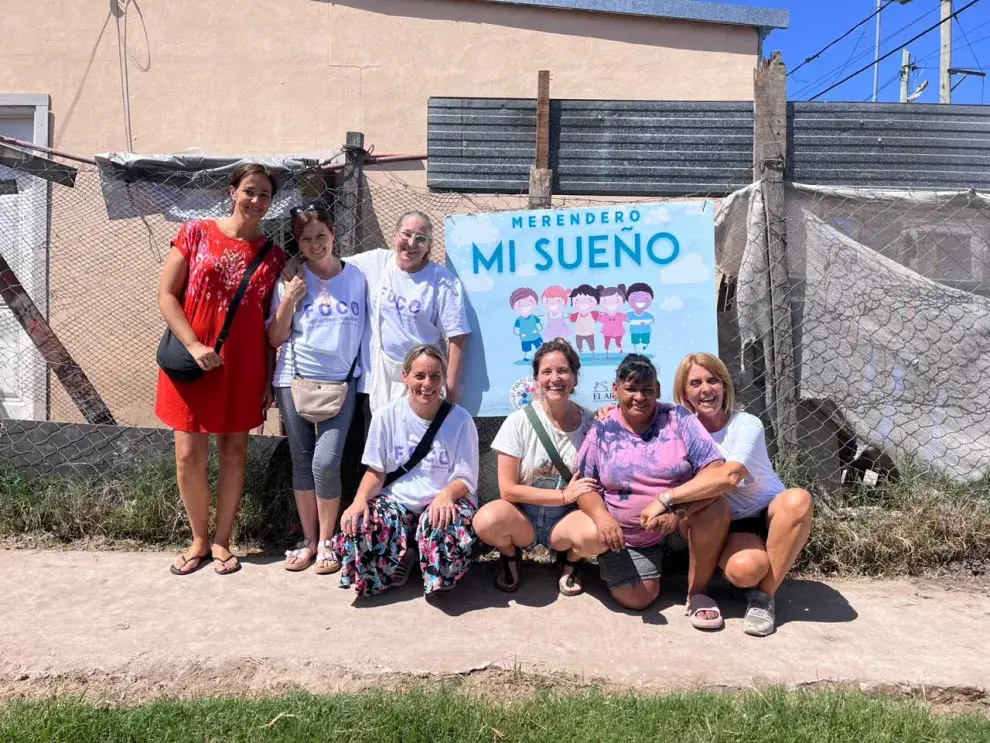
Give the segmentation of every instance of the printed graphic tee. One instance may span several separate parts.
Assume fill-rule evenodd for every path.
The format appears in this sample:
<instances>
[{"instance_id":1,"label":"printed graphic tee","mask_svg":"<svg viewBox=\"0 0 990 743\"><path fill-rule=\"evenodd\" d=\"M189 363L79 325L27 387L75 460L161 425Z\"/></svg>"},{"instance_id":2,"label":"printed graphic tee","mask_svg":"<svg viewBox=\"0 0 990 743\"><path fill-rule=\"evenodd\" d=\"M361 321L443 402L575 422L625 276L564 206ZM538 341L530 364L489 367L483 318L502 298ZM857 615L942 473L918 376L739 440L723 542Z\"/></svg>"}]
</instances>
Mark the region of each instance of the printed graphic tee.
<instances>
[{"instance_id":1,"label":"printed graphic tee","mask_svg":"<svg viewBox=\"0 0 990 743\"><path fill-rule=\"evenodd\" d=\"M779 494L787 489L773 469L766 447L764 426L757 416L734 410L726 426L711 435L726 461L738 462L746 468L750 477L741 482L724 496L730 504L733 520L745 518L758 514Z\"/></svg>"},{"instance_id":2,"label":"printed graphic tee","mask_svg":"<svg viewBox=\"0 0 990 743\"><path fill-rule=\"evenodd\" d=\"M404 272L395 265L395 252L383 249L375 249L351 257L346 260L362 271L368 283L368 321L371 350L379 347L378 335L381 329L381 342L387 355L394 360L401 361L409 349L421 343L438 344L443 337L453 337L470 333L463 290L459 281L448 269L431 261L420 271L413 273Z\"/></svg>"},{"instance_id":3,"label":"printed graphic tee","mask_svg":"<svg viewBox=\"0 0 990 743\"><path fill-rule=\"evenodd\" d=\"M475 506L478 502L476 496L479 465L479 448L477 431L473 419L464 408L454 405L439 430L429 452L413 470L382 491L413 513L419 514L428 507L439 491L456 480L462 480L470 490L468 497ZM373 414L363 457L363 464L381 472L390 472L405 464L428 429L430 422L419 417L412 409L407 396L402 396Z\"/></svg>"},{"instance_id":4,"label":"printed graphic tee","mask_svg":"<svg viewBox=\"0 0 990 743\"><path fill-rule=\"evenodd\" d=\"M634 547L650 547L663 540L659 534L643 530L639 521L642 511L654 501L658 493L686 483L705 466L724 460L714 441L694 414L682 407L658 402L657 411L649 427L640 435L623 427L618 407L605 420L593 422L579 452L578 469L582 477L597 478L604 489L605 505L622 527L627 545Z\"/></svg>"},{"instance_id":5,"label":"printed graphic tee","mask_svg":"<svg viewBox=\"0 0 990 743\"><path fill-rule=\"evenodd\" d=\"M628 312L627 317L633 333L645 333L649 331L649 326L654 322L655 318L651 313L645 312L638 314L634 312Z\"/></svg>"},{"instance_id":6,"label":"printed graphic tee","mask_svg":"<svg viewBox=\"0 0 990 743\"><path fill-rule=\"evenodd\" d=\"M517 410L505 419L491 445L492 450L520 459L520 484L545 489L563 489L568 484L562 479L538 437L524 410ZM573 470L581 444L593 419L593 414L582 407L582 423L576 430L567 432L560 429L549 419L541 403L537 402L533 407L565 464Z\"/></svg>"},{"instance_id":7,"label":"printed graphic tee","mask_svg":"<svg viewBox=\"0 0 990 743\"><path fill-rule=\"evenodd\" d=\"M340 273L328 280L319 279L304 263L302 272L306 282L307 292L292 320L292 344L287 341L280 347L273 383L275 387L289 387L296 369L302 378L329 381L341 381L345 380L353 362L360 352L362 339L366 326L366 306L367 284L363 274L348 262ZM279 280L272 298L270 318L274 317L284 297L286 284ZM354 371L354 377L359 377L363 371L359 362Z\"/></svg>"}]
</instances>

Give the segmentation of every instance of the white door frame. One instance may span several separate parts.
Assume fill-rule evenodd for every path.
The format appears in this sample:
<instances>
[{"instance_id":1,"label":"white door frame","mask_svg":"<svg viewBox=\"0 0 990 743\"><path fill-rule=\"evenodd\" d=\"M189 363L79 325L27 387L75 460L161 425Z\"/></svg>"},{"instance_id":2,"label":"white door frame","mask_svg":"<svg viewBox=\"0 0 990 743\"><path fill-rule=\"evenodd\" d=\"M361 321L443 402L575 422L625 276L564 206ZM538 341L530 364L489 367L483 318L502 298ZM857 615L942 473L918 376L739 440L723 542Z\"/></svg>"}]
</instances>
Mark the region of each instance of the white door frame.
<instances>
[{"instance_id":1,"label":"white door frame","mask_svg":"<svg viewBox=\"0 0 990 743\"><path fill-rule=\"evenodd\" d=\"M40 242L40 248L32 258L29 270L18 272L18 278L27 289L40 312L48 318L48 248L50 233L51 184L26 174L17 178L19 186L23 188L26 183L35 196L23 206L32 213L29 239L36 244ZM33 347L33 343L23 330L17 330L21 334L19 346L29 352L22 354L18 368L21 378L18 386L22 393L16 400L5 400L0 396L0 417L10 416L38 420L48 419L49 383L44 361ZM32 143L47 147L51 145L50 114L50 96L46 94L0 93L0 118L31 118L33 125ZM0 199L26 198L18 194Z\"/></svg>"}]
</instances>

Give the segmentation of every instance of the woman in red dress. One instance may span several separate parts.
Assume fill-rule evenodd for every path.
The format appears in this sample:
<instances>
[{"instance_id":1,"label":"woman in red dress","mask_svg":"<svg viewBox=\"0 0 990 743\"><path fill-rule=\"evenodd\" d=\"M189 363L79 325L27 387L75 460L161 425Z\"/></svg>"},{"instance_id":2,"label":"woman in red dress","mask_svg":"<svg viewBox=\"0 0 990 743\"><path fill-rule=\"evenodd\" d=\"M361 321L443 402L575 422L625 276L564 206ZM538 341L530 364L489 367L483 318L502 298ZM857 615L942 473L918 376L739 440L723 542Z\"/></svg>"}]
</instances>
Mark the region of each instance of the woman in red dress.
<instances>
[{"instance_id":1,"label":"woman in red dress","mask_svg":"<svg viewBox=\"0 0 990 743\"><path fill-rule=\"evenodd\" d=\"M216 573L223 575L237 571L241 565L229 548L232 527L243 491L249 430L261 425L271 401L272 356L266 340L265 322L272 292L286 259L280 247L272 247L254 274L233 319L228 337L219 354L212 350L244 273L266 243L259 224L270 208L277 184L267 167L252 163L236 169L227 189L234 205L230 216L220 220L194 220L183 225L170 247L158 288L159 306L168 325L206 374L191 383L174 382L160 370L157 391L156 416L174 430L178 485L193 534L192 544L171 567L172 574L187 576L212 556ZM215 532L211 542L208 525L211 491L208 477L209 435L216 434L219 462Z\"/></svg>"}]
</instances>

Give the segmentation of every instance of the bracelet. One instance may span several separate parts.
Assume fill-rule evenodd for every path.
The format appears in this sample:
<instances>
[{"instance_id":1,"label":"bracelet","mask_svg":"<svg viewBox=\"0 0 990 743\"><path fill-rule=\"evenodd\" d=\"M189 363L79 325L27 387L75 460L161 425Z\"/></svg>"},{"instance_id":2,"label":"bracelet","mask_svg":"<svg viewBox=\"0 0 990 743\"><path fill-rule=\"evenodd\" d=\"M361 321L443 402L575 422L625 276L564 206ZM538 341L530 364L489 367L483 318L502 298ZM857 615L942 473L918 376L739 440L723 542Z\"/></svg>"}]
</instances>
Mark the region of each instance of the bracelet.
<instances>
[{"instance_id":1,"label":"bracelet","mask_svg":"<svg viewBox=\"0 0 990 743\"><path fill-rule=\"evenodd\" d=\"M564 490L559 490L559 491L561 495L561 505L566 505L566 502Z\"/></svg>"}]
</instances>

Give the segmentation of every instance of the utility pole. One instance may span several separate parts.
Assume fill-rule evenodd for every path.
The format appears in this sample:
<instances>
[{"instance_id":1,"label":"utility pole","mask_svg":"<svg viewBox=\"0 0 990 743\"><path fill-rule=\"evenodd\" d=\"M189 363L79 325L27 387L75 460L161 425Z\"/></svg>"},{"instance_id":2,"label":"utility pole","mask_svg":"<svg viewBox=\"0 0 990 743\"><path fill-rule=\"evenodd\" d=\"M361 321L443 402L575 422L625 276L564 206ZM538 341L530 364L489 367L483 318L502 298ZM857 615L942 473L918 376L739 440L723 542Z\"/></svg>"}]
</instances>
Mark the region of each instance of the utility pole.
<instances>
[{"instance_id":1,"label":"utility pole","mask_svg":"<svg viewBox=\"0 0 990 743\"><path fill-rule=\"evenodd\" d=\"M902 50L902 64L900 70L900 103L908 103L910 79L911 65L911 55L909 50L906 48Z\"/></svg>"},{"instance_id":2,"label":"utility pole","mask_svg":"<svg viewBox=\"0 0 990 743\"><path fill-rule=\"evenodd\" d=\"M939 102L945 104L951 103L951 72L950 74L952 51L952 34L950 17L952 13L952 0L940 0L941 18L940 35L941 39L940 58L940 69Z\"/></svg>"},{"instance_id":3,"label":"utility pole","mask_svg":"<svg viewBox=\"0 0 990 743\"><path fill-rule=\"evenodd\" d=\"M881 36L881 20L882 0L876 0L875 47L875 52L873 70L873 85L872 102L876 103L878 97L879 75L879 63Z\"/></svg>"}]
</instances>

